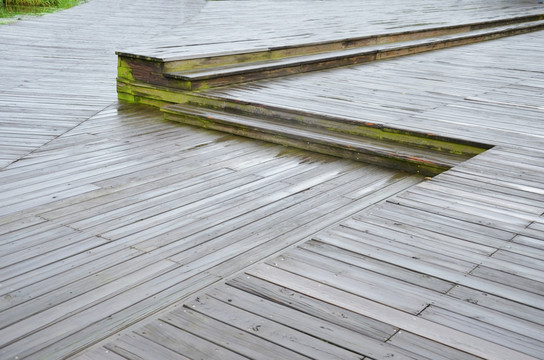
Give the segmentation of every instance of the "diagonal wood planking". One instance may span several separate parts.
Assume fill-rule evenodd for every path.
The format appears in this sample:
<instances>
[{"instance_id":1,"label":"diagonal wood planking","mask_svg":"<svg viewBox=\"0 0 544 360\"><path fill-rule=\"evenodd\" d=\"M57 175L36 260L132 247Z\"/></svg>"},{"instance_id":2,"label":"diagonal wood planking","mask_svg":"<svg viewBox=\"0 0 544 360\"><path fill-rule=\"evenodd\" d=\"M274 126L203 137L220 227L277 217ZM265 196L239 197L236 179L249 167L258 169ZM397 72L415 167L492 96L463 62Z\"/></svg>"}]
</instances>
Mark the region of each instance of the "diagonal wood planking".
<instances>
[{"instance_id":1,"label":"diagonal wood planking","mask_svg":"<svg viewBox=\"0 0 544 360\"><path fill-rule=\"evenodd\" d=\"M1 245L3 299L0 306L2 349L3 356L65 356L155 312L198 289L286 247L355 212L420 181L421 177L329 157L306 153L163 122L157 109L128 105L115 105L64 135L57 141L46 145L2 172L7 192L2 194L12 205L3 207ZM353 190L362 186L377 187L381 191L348 197Z\"/></svg>"}]
</instances>

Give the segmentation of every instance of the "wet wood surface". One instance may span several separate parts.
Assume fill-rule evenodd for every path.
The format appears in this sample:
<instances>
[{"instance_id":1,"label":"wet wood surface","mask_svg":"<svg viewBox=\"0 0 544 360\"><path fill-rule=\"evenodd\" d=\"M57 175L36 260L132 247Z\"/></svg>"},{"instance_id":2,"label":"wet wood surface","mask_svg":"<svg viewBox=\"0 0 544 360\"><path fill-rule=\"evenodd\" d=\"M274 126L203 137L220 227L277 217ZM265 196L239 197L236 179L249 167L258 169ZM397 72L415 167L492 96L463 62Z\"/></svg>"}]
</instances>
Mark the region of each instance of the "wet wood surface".
<instances>
[{"instance_id":1,"label":"wet wood surface","mask_svg":"<svg viewBox=\"0 0 544 360\"><path fill-rule=\"evenodd\" d=\"M429 180L399 172L166 122L156 109L115 102L116 47L153 39L160 46L183 34L177 45L199 33L204 44L214 31L224 33L224 45L207 42L204 47L218 49L236 40L218 24L239 29L242 18L262 14L243 1L198 2L118 1L93 0L74 9L1 27L0 129L2 168L0 179L0 358L99 359L184 358L235 359L245 358L404 359L541 359L544 328L544 180L541 66L542 34L537 33L458 49L349 68L223 90L222 96L258 97L259 101L330 113L357 112L375 120L463 138L500 145ZM335 15L348 14L338 37L355 30L355 2L318 2L312 15L307 2L260 1L270 14L292 8L292 18L275 35L292 34L292 39L318 37L337 25ZM480 4L490 12L475 11L473 2L459 2L457 21L539 11L535 3L523 0L518 7L506 2ZM267 43L274 35L276 16L252 34L257 42ZM403 27L399 16L385 16L368 29ZM429 9L428 22L447 23L438 10ZM316 27L306 27L307 35L293 30L310 24L313 16ZM181 23L200 11L186 28ZM234 15L231 20L223 15L228 8ZM305 12L305 22L294 23ZM215 20L215 27L201 27Z\"/></svg>"},{"instance_id":2,"label":"wet wood surface","mask_svg":"<svg viewBox=\"0 0 544 360\"><path fill-rule=\"evenodd\" d=\"M159 110L131 105L114 105L62 136L58 141L42 147L2 172L3 198L9 205L2 207L1 263L2 267L1 336L3 357L63 357L174 303L181 298L291 245L348 216L420 181L421 177L325 156L302 152L163 122ZM122 346L135 345L129 337L122 341ZM353 190L363 188L369 190L353 197Z\"/></svg>"},{"instance_id":3,"label":"wet wood surface","mask_svg":"<svg viewBox=\"0 0 544 360\"><path fill-rule=\"evenodd\" d=\"M465 24L511 17L542 14L542 8L536 1L522 0L515 3L503 0L494 2L477 2L464 0L437 5L433 0L419 0L415 3L398 0L394 0L386 4L379 0L369 0L362 3L346 0L313 2L306 0L285 1L271 0L261 0L257 2L235 1L209 3L196 18L192 20L190 29L181 27L173 29L159 38L155 38L151 41L142 40L141 45L124 47L119 50L146 55L167 59L228 52L254 50L313 42L318 42L442 26ZM195 29L198 34L198 40L194 35Z\"/></svg>"},{"instance_id":4,"label":"wet wood surface","mask_svg":"<svg viewBox=\"0 0 544 360\"><path fill-rule=\"evenodd\" d=\"M431 133L443 136L494 144L508 145L517 144L527 146L541 147L544 142L542 123L534 120L541 116L543 109L542 76L544 65L538 59L539 50L531 54L528 46L540 47L543 43L542 31L479 44L467 45L457 49L447 49L419 55L339 69L318 72L295 77L287 77L273 81L261 81L210 91L210 95L246 102L291 109L342 116L363 123L367 122ZM518 68L520 57L524 58L522 70ZM492 59L502 59L498 63Z\"/></svg>"}]
</instances>

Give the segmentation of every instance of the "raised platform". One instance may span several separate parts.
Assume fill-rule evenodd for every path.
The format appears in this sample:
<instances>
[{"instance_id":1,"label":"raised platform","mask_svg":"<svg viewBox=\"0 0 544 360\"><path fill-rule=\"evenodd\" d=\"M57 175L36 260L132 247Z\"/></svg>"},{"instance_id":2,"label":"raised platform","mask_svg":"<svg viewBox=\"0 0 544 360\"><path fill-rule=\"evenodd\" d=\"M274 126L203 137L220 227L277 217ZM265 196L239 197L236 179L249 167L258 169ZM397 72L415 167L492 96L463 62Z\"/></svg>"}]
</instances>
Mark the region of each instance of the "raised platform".
<instances>
[{"instance_id":1,"label":"raised platform","mask_svg":"<svg viewBox=\"0 0 544 360\"><path fill-rule=\"evenodd\" d=\"M119 90L121 98L129 99L130 92L123 91L123 85L141 83L191 91L295 74L368 62L495 39L544 29L544 15L529 15L475 23L382 34L311 43L304 43L247 50L240 50L217 53L205 53L194 56L176 56L171 53L168 57L160 58L138 53L117 52L119 59L118 76Z\"/></svg>"},{"instance_id":2,"label":"raised platform","mask_svg":"<svg viewBox=\"0 0 544 360\"><path fill-rule=\"evenodd\" d=\"M319 152L433 176L481 152L490 146L483 143L467 143L461 139L424 133L345 118L336 118L320 114L298 113L288 109L276 109L257 103L243 103L206 95L202 90L241 83L369 62L496 39L544 29L543 15L530 15L482 22L329 41L231 52L203 54L199 56L171 56L164 58L119 52L118 89L120 99L158 105L172 103L187 103L183 105L162 107L167 119Z\"/></svg>"}]
</instances>

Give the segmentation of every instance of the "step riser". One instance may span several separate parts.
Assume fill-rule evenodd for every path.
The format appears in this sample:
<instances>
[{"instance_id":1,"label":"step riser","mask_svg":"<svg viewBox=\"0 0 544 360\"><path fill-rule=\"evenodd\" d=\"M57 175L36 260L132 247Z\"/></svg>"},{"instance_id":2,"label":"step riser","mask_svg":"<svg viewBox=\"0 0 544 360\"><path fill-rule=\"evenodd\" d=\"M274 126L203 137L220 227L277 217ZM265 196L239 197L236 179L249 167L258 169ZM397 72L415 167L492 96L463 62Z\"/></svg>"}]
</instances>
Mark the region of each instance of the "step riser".
<instances>
[{"instance_id":1,"label":"step riser","mask_svg":"<svg viewBox=\"0 0 544 360\"><path fill-rule=\"evenodd\" d=\"M326 144L315 142L310 139L295 138L284 134L270 133L247 127L240 127L210 119L191 115L183 115L165 112L165 119L191 125L255 139L315 152L363 162L409 172L421 174L427 176L434 176L450 168L442 164L438 164L413 158L404 158L396 157L394 153L385 155L366 150L356 149L350 149L334 146L334 144Z\"/></svg>"},{"instance_id":2,"label":"step riser","mask_svg":"<svg viewBox=\"0 0 544 360\"><path fill-rule=\"evenodd\" d=\"M164 67L164 72L173 72L184 71L253 62L285 58L327 52L351 49L359 47L385 44L404 41L417 40L431 37L455 34L495 27L522 23L527 22L536 21L544 19L544 15L533 15L510 19L489 21L485 22L429 29L418 30L387 34L383 34L367 36L345 40L292 46L287 46L269 49L265 51L257 51L253 52L218 56L213 56L197 59L175 60L165 62Z\"/></svg>"},{"instance_id":3,"label":"step riser","mask_svg":"<svg viewBox=\"0 0 544 360\"><path fill-rule=\"evenodd\" d=\"M159 108L168 105L178 103L185 103L195 97L189 92L185 91L152 84L147 84L142 82L130 81L119 77L116 79L118 98L124 101L153 106Z\"/></svg>"},{"instance_id":4,"label":"step riser","mask_svg":"<svg viewBox=\"0 0 544 360\"><path fill-rule=\"evenodd\" d=\"M352 135L374 139L391 141L423 148L471 157L481 153L491 147L485 144L479 144L468 142L453 141L449 139L443 139L427 134L422 134L387 128L377 124L340 119L319 114L315 115L292 110L286 111L280 108L276 108L255 104L243 103L193 94L181 91L174 91L170 89L161 89L143 85L139 86L118 81L118 90L120 98L129 101L160 107L171 104L189 103L203 108L214 109L250 116L262 117L276 120L281 123L299 125Z\"/></svg>"},{"instance_id":5,"label":"step riser","mask_svg":"<svg viewBox=\"0 0 544 360\"><path fill-rule=\"evenodd\" d=\"M368 63L369 62L416 54L486 41L527 33L544 29L544 25L540 25L534 27L483 35L458 39L447 40L421 45L401 47L390 50L383 50L352 56L330 61L284 67L276 70L264 71L248 73L243 75L227 76L203 81L189 82L190 90L197 90L217 87L254 81L314 71L330 69L345 66Z\"/></svg>"},{"instance_id":6,"label":"step riser","mask_svg":"<svg viewBox=\"0 0 544 360\"><path fill-rule=\"evenodd\" d=\"M130 83L153 84L151 85L164 86L179 89L190 90L190 83L164 77L163 73L163 63L157 61L137 59L128 57L119 57L118 64L118 78L121 82Z\"/></svg>"},{"instance_id":7,"label":"step riser","mask_svg":"<svg viewBox=\"0 0 544 360\"><path fill-rule=\"evenodd\" d=\"M376 124L331 117L317 114L308 115L294 111L288 112L268 107L249 104L240 104L219 99L215 102L211 98L207 98L202 102L198 102L198 106L211 109L219 109L232 113L237 113L246 116L260 117L276 121L280 124L292 125L325 130L329 132L357 136L361 138L368 138L406 144L411 146L433 150L470 157L477 155L488 149L489 145L464 142L454 142L450 139L433 138L431 134L422 134L389 128ZM195 99L189 102L195 104Z\"/></svg>"},{"instance_id":8,"label":"step riser","mask_svg":"<svg viewBox=\"0 0 544 360\"><path fill-rule=\"evenodd\" d=\"M428 44L417 46L402 47L389 50L380 50L376 56L376 60L380 60L415 54L465 45L474 44L481 42L494 40L506 37L513 36L544 30L544 24L530 27L505 31L498 31L493 33L477 36L468 36L454 39L450 39Z\"/></svg>"},{"instance_id":9,"label":"step riser","mask_svg":"<svg viewBox=\"0 0 544 360\"><path fill-rule=\"evenodd\" d=\"M376 60L376 52L371 52L351 57L347 57L336 60L297 65L271 70L259 71L248 73L241 75L228 76L211 79L203 81L188 82L191 90L200 90L235 84L248 82L265 79L285 76L314 71L324 70L344 66L360 64L370 62Z\"/></svg>"}]
</instances>

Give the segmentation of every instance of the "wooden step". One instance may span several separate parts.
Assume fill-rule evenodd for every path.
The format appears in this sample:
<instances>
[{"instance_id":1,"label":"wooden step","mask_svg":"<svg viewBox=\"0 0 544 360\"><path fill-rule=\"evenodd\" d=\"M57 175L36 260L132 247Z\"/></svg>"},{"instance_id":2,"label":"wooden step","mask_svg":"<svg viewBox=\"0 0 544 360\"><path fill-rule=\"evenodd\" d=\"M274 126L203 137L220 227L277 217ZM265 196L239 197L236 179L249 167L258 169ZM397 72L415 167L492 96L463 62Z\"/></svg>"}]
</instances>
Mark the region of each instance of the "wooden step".
<instances>
[{"instance_id":1,"label":"wooden step","mask_svg":"<svg viewBox=\"0 0 544 360\"><path fill-rule=\"evenodd\" d=\"M509 25L498 28L471 31L465 34L453 34L430 38L407 41L400 44L391 44L352 49L279 59L238 64L198 70L163 73L164 77L174 80L170 84L181 89L192 90L202 89L294 74L362 63L434 50L500 38L544 29L544 21L537 21L528 23Z\"/></svg>"},{"instance_id":2,"label":"wooden step","mask_svg":"<svg viewBox=\"0 0 544 360\"><path fill-rule=\"evenodd\" d=\"M240 49L225 53L201 54L197 56L158 58L141 54L119 52L118 79L120 98L130 101L138 101L130 91L132 85L137 87L147 84L156 87L186 90L199 90L236 83L354 64L400 56L461 45L540 30L544 29L543 19L544 15L531 15L476 23L401 32L320 42L246 50Z\"/></svg>"},{"instance_id":3,"label":"wooden step","mask_svg":"<svg viewBox=\"0 0 544 360\"><path fill-rule=\"evenodd\" d=\"M314 129L323 132L334 132L342 136L346 135L383 141L401 143L407 145L445 153L464 156L468 158L477 155L491 147L491 145L463 139L455 139L426 132L425 133L356 119L293 108L288 108L255 102L241 101L224 96L220 96L207 93L193 93L185 103L194 106L209 109L215 109L224 112L242 115L246 117L265 119L282 124Z\"/></svg>"},{"instance_id":4,"label":"wooden step","mask_svg":"<svg viewBox=\"0 0 544 360\"><path fill-rule=\"evenodd\" d=\"M413 146L399 142L395 142L345 134L292 123L288 124L268 119L242 115L202 108L185 104L168 105L161 109L165 114L165 119L184 123L284 145L379 165L421 174L428 176L433 176L454 166L464 161L469 157L440 151Z\"/></svg>"},{"instance_id":5,"label":"wooden step","mask_svg":"<svg viewBox=\"0 0 544 360\"><path fill-rule=\"evenodd\" d=\"M247 49L243 47L237 49L235 43L231 44L229 51L218 51L186 55L186 47L181 47L182 55L176 55L175 50L170 49L170 55L157 55L152 49L148 52L143 51L137 52L129 52L117 51L118 57L138 59L163 63L163 72L172 72L192 70L260 61L286 58L334 51L338 51L376 45L428 38L446 35L464 33L471 31L544 20L544 15L526 15L514 17L453 25L443 26L370 35L314 42L284 45L273 45L264 47Z\"/></svg>"}]
</instances>

